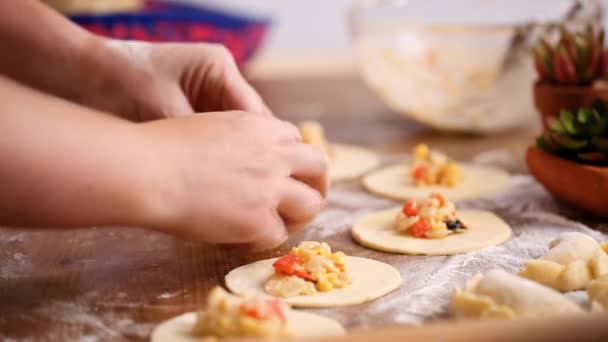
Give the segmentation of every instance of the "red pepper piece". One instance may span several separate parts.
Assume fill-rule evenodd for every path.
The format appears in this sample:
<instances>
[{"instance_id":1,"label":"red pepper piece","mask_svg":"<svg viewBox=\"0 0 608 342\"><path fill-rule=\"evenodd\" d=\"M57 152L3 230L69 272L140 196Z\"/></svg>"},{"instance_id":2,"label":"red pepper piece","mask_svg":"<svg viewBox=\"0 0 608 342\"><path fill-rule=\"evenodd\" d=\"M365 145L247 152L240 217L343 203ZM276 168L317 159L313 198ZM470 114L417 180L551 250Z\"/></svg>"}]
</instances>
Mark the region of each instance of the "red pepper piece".
<instances>
[{"instance_id":1,"label":"red pepper piece","mask_svg":"<svg viewBox=\"0 0 608 342\"><path fill-rule=\"evenodd\" d=\"M284 325L286 321L286 316L280 303L278 299L270 299L265 301L261 304L257 306L243 304L241 307L242 312L246 315L259 320L266 320L270 319L274 317L278 318Z\"/></svg>"},{"instance_id":2,"label":"red pepper piece","mask_svg":"<svg viewBox=\"0 0 608 342\"><path fill-rule=\"evenodd\" d=\"M446 200L444 196L442 194L438 193L432 193L431 196L432 198L436 198L439 202L439 206L441 207L445 205L446 204Z\"/></svg>"},{"instance_id":3,"label":"red pepper piece","mask_svg":"<svg viewBox=\"0 0 608 342\"><path fill-rule=\"evenodd\" d=\"M283 325L286 323L287 319L285 312L284 312L280 302L278 299L272 299L267 302L268 305L270 310L275 317L279 318Z\"/></svg>"},{"instance_id":4,"label":"red pepper piece","mask_svg":"<svg viewBox=\"0 0 608 342\"><path fill-rule=\"evenodd\" d=\"M290 253L278 259L273 263L273 267L277 270L284 274L289 275L294 275L303 279L308 280L309 278L309 271L305 269L303 259L297 256Z\"/></svg>"},{"instance_id":5,"label":"red pepper piece","mask_svg":"<svg viewBox=\"0 0 608 342\"><path fill-rule=\"evenodd\" d=\"M403 214L407 216L408 217L412 217L417 215L418 213L418 209L417 202L414 200L409 199L404 205L402 209Z\"/></svg>"},{"instance_id":6,"label":"red pepper piece","mask_svg":"<svg viewBox=\"0 0 608 342\"><path fill-rule=\"evenodd\" d=\"M424 218L421 218L413 224L410 228L410 230L413 236L417 238L426 238L426 233L430 231L432 229L431 225L428 220Z\"/></svg>"},{"instance_id":7,"label":"red pepper piece","mask_svg":"<svg viewBox=\"0 0 608 342\"><path fill-rule=\"evenodd\" d=\"M415 180L424 180L426 177L428 173L428 167L425 165L419 165L413 169L412 174Z\"/></svg>"}]
</instances>

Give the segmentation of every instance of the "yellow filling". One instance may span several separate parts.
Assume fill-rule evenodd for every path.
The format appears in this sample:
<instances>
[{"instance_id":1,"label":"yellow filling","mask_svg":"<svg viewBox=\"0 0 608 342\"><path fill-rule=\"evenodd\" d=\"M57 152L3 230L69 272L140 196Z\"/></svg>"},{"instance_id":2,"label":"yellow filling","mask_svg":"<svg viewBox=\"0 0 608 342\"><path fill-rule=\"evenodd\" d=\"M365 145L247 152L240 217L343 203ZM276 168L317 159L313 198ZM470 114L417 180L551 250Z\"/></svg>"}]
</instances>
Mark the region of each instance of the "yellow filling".
<instances>
[{"instance_id":1,"label":"yellow filling","mask_svg":"<svg viewBox=\"0 0 608 342\"><path fill-rule=\"evenodd\" d=\"M302 259L303 263L303 267L308 271L307 280L294 275L286 275L275 269L275 274L269 278L265 285L266 291L274 296L287 297L299 295L309 295L318 292L327 292L337 288L342 288L350 285L352 281L345 262L346 255L342 252L332 252L330 246L326 243L321 243L313 241L304 241L297 247L293 248L290 253Z\"/></svg>"},{"instance_id":2,"label":"yellow filling","mask_svg":"<svg viewBox=\"0 0 608 342\"><path fill-rule=\"evenodd\" d=\"M329 245L325 243L320 243L312 241L306 241L301 243L298 247L294 248L291 253L302 258L306 269L310 272L309 279L315 282L315 286L318 291L325 292L332 290L334 288L342 288L350 284L351 280L346 267L345 261L346 255L340 251L332 253Z\"/></svg>"},{"instance_id":3,"label":"yellow filling","mask_svg":"<svg viewBox=\"0 0 608 342\"><path fill-rule=\"evenodd\" d=\"M416 186L427 186L438 185L442 186L453 187L463 182L463 173L461 167L454 161L450 159L444 154L438 151L430 150L426 144L420 144L415 146L413 154L414 158L411 177L413 182ZM418 170L425 170L423 171L416 171Z\"/></svg>"},{"instance_id":4,"label":"yellow filling","mask_svg":"<svg viewBox=\"0 0 608 342\"><path fill-rule=\"evenodd\" d=\"M287 305L269 297L257 295L246 295L236 296L228 293L220 287L216 287L209 294L205 309L199 312L196 323L193 328L193 334L197 336L206 337L264 337L268 338L277 337L286 337L291 335L285 321L285 314L289 309Z\"/></svg>"},{"instance_id":5,"label":"yellow filling","mask_svg":"<svg viewBox=\"0 0 608 342\"><path fill-rule=\"evenodd\" d=\"M334 154L333 150L330 145L325 136L324 129L320 123L316 121L302 121L298 126L304 143L320 147L324 149L330 160L334 160Z\"/></svg>"},{"instance_id":6,"label":"yellow filling","mask_svg":"<svg viewBox=\"0 0 608 342\"><path fill-rule=\"evenodd\" d=\"M443 238L451 234L463 232L464 226L459 229L448 229L448 222L457 220L455 207L453 203L442 196L438 194L430 194L427 198L413 199L408 201L416 202L416 214L406 215L405 209L398 212L395 219L395 229L400 233L405 233L409 231L422 220L425 220L430 228L422 237L435 239L439 238Z\"/></svg>"}]
</instances>

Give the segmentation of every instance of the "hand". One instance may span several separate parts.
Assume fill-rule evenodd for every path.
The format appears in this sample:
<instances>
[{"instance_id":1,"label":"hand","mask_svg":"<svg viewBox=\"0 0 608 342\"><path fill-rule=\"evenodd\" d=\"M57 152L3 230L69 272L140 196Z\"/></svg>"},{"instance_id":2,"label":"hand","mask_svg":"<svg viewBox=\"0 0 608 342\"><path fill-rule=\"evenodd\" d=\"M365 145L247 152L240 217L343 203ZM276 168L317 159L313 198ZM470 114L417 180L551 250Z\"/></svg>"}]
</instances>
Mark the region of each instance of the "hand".
<instances>
[{"instance_id":1,"label":"hand","mask_svg":"<svg viewBox=\"0 0 608 342\"><path fill-rule=\"evenodd\" d=\"M271 112L257 93L243 77L238 69L230 52L221 45L211 44L166 44L104 40L103 56L106 61L114 61L107 68L113 73L123 87L120 93L113 92L112 96L94 91L87 101L95 107L108 110L135 121L145 121L162 118L187 115L199 112L238 110L270 116ZM107 105L113 108L102 108Z\"/></svg>"},{"instance_id":2,"label":"hand","mask_svg":"<svg viewBox=\"0 0 608 342\"><path fill-rule=\"evenodd\" d=\"M105 39L83 30L39 1L30 0L13 2L0 1L0 40L5 53L0 53L0 74L39 90L105 112L117 114L133 121L141 121L211 111L241 110L270 116L270 111L259 96L241 75L230 53L223 47L212 44L175 44L130 42ZM32 30L32 22L44 23L44 30ZM21 13L28 13L28 20L22 20Z\"/></svg>"},{"instance_id":3,"label":"hand","mask_svg":"<svg viewBox=\"0 0 608 342\"><path fill-rule=\"evenodd\" d=\"M287 233L301 228L313 218L324 206L328 183L328 159L320 148L302 144L298 130L292 125L274 118L233 111L156 121L140 125L143 141L152 142L159 159L158 167L159 173L165 175L159 182L160 192L163 196L154 207L148 226L190 239L209 243L248 244L263 248L278 246L287 238Z\"/></svg>"}]
</instances>

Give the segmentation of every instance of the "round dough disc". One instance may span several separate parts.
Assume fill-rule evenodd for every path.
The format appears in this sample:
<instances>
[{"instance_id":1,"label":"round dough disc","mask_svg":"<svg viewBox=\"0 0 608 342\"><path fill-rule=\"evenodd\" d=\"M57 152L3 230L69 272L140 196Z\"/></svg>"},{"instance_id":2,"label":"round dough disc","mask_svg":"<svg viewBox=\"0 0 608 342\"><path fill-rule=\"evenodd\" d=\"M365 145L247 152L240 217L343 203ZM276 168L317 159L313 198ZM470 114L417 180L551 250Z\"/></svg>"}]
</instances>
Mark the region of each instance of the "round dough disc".
<instances>
[{"instance_id":1,"label":"round dough disc","mask_svg":"<svg viewBox=\"0 0 608 342\"><path fill-rule=\"evenodd\" d=\"M355 146L340 144L331 144L334 154L334 159L332 162L330 169L330 179L334 181L354 179L377 167L379 164L379 156L374 152L365 148Z\"/></svg>"},{"instance_id":2,"label":"round dough disc","mask_svg":"<svg viewBox=\"0 0 608 342\"><path fill-rule=\"evenodd\" d=\"M392 266L375 260L357 257L347 256L346 263L352 275L352 283L347 287L326 292L318 292L312 295L305 295L283 298L285 302L298 307L332 307L358 304L381 297L396 289L401 283L400 273ZM258 261L235 269L226 275L225 279L227 288L237 294L250 291L266 294L263 287L266 281L274 272L272 265L277 258Z\"/></svg>"},{"instance_id":3,"label":"round dough disc","mask_svg":"<svg viewBox=\"0 0 608 342\"><path fill-rule=\"evenodd\" d=\"M331 319L321 316L304 312L289 310L287 314L288 318L288 326L296 338L311 337L336 336L344 335L345 331L341 324ZM151 334L151 342L199 342L204 341L207 339L191 335L191 331L196 321L197 312L189 312L168 320L158 325ZM215 339L207 338L210 340L216 341Z\"/></svg>"},{"instance_id":4,"label":"round dough disc","mask_svg":"<svg viewBox=\"0 0 608 342\"><path fill-rule=\"evenodd\" d=\"M381 251L395 253L419 255L447 255L465 253L500 244L508 239L511 234L511 229L504 221L494 214L486 211L470 210L459 211L457 216L468 228L466 232L450 235L441 239L427 239L417 238L407 235L398 234L394 227L395 217L400 208L393 209L376 212L362 218L355 223L352 230L352 235L355 240L366 247Z\"/></svg>"},{"instance_id":5,"label":"round dough disc","mask_svg":"<svg viewBox=\"0 0 608 342\"><path fill-rule=\"evenodd\" d=\"M374 172L366 176L363 180L363 184L366 189L372 193L389 198L400 200L406 200L412 198L417 198L426 197L433 192L440 192L447 198L454 201L461 200L473 199L501 192L508 188L510 178L508 173L500 169L468 165L462 165L464 179L462 183L452 188L443 186L431 186L419 187L414 185L411 181L409 174L412 166L405 164L400 164L387 167Z\"/></svg>"}]
</instances>

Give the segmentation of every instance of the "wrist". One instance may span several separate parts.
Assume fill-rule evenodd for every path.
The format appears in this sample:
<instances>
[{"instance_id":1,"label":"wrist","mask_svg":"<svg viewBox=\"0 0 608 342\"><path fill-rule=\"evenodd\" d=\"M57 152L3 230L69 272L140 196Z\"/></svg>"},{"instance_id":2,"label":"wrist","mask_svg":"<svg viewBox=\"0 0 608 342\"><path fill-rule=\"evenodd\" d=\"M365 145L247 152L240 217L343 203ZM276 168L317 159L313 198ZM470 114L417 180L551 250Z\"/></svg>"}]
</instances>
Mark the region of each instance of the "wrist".
<instances>
[{"instance_id":1,"label":"wrist","mask_svg":"<svg viewBox=\"0 0 608 342\"><path fill-rule=\"evenodd\" d=\"M129 191L134 209L133 221L131 224L154 230L166 232L171 229L178 223L179 211L179 182L180 176L178 170L175 166L180 164L176 161L176 152L180 149L171 149L172 142L166 136L162 136L158 130L159 122L134 124L134 135L138 161L137 171L132 174L137 180Z\"/></svg>"},{"instance_id":2,"label":"wrist","mask_svg":"<svg viewBox=\"0 0 608 342\"><path fill-rule=\"evenodd\" d=\"M128 119L136 120L124 113L132 113L135 103L132 93L136 93L138 85L133 76L137 71L137 66L133 65L132 59L122 46L123 42L113 40L89 34L82 46L84 50L79 53L79 60L76 64L75 71L79 79L73 83L69 98L78 103L106 112L122 116Z\"/></svg>"}]
</instances>

